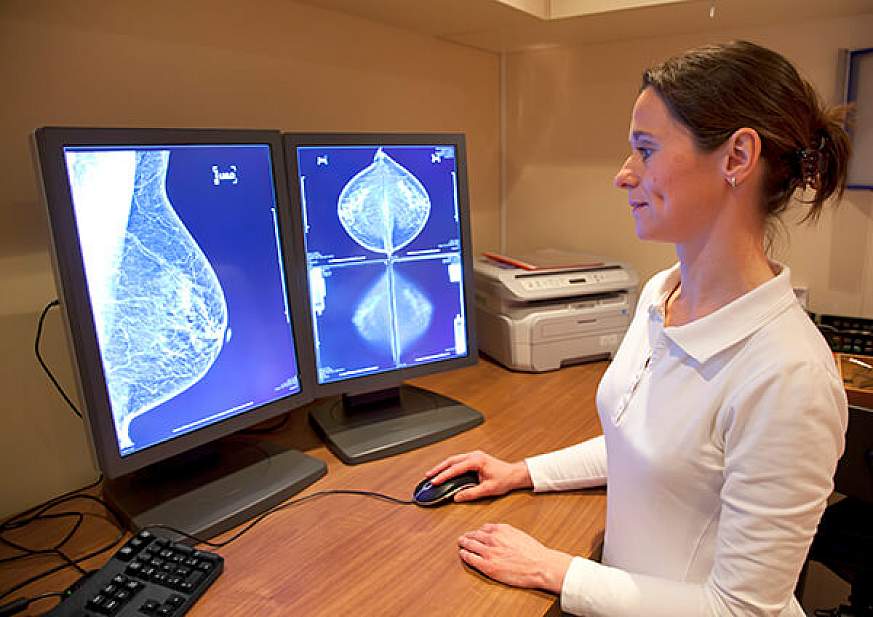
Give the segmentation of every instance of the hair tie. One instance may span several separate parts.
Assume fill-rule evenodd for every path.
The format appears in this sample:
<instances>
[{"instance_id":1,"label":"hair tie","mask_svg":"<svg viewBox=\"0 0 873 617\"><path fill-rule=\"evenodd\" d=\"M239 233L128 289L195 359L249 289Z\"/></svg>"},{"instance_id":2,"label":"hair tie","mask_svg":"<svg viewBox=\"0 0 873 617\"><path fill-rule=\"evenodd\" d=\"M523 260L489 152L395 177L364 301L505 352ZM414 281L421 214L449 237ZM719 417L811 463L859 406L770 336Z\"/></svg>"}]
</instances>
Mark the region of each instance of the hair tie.
<instances>
[{"instance_id":1,"label":"hair tie","mask_svg":"<svg viewBox=\"0 0 873 617\"><path fill-rule=\"evenodd\" d=\"M796 151L800 162L801 182L803 189L809 188L818 189L822 165L822 154L825 144L825 136L820 136L820 142L817 148L803 148Z\"/></svg>"}]
</instances>

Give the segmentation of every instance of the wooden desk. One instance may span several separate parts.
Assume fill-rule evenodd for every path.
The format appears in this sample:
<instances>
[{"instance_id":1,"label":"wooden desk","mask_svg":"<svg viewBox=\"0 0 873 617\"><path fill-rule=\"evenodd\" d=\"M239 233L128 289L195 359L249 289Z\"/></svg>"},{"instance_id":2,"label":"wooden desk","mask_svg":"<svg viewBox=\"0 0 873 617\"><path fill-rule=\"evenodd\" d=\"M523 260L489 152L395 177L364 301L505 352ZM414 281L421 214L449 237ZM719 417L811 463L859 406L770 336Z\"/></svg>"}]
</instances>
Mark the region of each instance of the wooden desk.
<instances>
[{"instance_id":1,"label":"wooden desk","mask_svg":"<svg viewBox=\"0 0 873 617\"><path fill-rule=\"evenodd\" d=\"M543 615L560 613L555 597L547 593L511 588L494 582L464 566L457 554L457 537L488 522L506 522L528 532L548 546L585 557L593 553L601 541L605 510L605 490L535 495L526 491L491 500L428 509L396 505L359 496L325 496L274 514L237 541L218 551L225 557L225 572L191 611L191 616L314 615ZM285 431L269 437L295 447L328 463L328 475L299 495L335 488L366 489L406 498L428 468L450 454L479 448L509 461L571 445L601 433L593 398L606 363L584 365L544 374L512 373L484 359L476 366L414 380L414 384L455 398L481 411L487 419L482 426L445 441L388 459L355 466L345 466L315 437L302 410L294 411ZM33 559L23 567L0 566L0 590L57 562ZM31 595L63 588L77 577L69 569L11 596ZM108 526L87 533L69 548L72 553L96 546L110 537ZM44 529L39 532L49 542L58 532ZM52 605L48 601L35 607L34 616ZM96 560L87 566L98 567L103 560Z\"/></svg>"}]
</instances>

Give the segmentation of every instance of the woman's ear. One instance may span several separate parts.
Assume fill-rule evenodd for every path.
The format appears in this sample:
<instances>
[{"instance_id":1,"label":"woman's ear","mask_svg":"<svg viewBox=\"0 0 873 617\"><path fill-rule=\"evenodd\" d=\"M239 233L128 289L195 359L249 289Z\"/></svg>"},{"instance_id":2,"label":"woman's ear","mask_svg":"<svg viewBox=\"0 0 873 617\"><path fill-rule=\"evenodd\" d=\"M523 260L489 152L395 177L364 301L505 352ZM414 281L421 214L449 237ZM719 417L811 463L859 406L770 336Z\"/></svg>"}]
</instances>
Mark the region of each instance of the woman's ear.
<instances>
[{"instance_id":1,"label":"woman's ear","mask_svg":"<svg viewBox=\"0 0 873 617\"><path fill-rule=\"evenodd\" d=\"M761 140L757 131L751 128L744 127L737 130L730 136L725 144L725 153L722 166L722 171L728 184L732 187L740 186L748 180L758 165L761 152Z\"/></svg>"}]
</instances>

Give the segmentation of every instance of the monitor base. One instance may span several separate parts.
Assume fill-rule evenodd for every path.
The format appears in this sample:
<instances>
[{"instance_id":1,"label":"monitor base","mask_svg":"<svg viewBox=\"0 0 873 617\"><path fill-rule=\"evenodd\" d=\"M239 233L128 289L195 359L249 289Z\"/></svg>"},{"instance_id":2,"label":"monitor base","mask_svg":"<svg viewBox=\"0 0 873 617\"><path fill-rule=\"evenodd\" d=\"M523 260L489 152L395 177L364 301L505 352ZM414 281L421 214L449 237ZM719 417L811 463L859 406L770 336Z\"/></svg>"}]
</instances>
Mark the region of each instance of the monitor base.
<instances>
[{"instance_id":1,"label":"monitor base","mask_svg":"<svg viewBox=\"0 0 873 617\"><path fill-rule=\"evenodd\" d=\"M115 512L121 516L123 523L133 530L155 524L167 525L205 539L229 530L279 504L325 475L326 463L295 450L287 449L269 441L253 442L238 440L223 440L114 480L106 480L103 494ZM191 544L194 540L162 530L161 536Z\"/></svg>"},{"instance_id":2,"label":"monitor base","mask_svg":"<svg viewBox=\"0 0 873 617\"><path fill-rule=\"evenodd\" d=\"M346 464L357 464L387 457L445 439L481 424L484 420L482 414L452 399L415 386L403 385L377 393L362 395L356 398L345 395L341 399L334 397L323 401L310 411L310 421L331 450Z\"/></svg>"}]
</instances>

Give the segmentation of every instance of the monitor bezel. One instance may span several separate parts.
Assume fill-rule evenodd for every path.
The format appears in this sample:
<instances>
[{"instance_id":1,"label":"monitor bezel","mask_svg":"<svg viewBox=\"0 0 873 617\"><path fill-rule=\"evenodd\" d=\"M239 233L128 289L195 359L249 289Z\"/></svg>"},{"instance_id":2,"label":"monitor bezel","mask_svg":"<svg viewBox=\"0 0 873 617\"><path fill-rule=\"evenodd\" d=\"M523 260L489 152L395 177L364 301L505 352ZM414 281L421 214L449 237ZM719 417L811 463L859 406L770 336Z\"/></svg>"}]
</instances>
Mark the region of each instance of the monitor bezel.
<instances>
[{"instance_id":1,"label":"monitor bezel","mask_svg":"<svg viewBox=\"0 0 873 617\"><path fill-rule=\"evenodd\" d=\"M225 129L45 127L33 133L36 163L49 225L52 263L79 394L87 419L89 440L101 471L108 479L122 476L213 442L231 434L288 412L312 401L311 345L308 341L308 306L303 302L306 288L303 269L295 262L295 256L303 256L290 220L281 134L272 130ZM300 391L262 406L124 456L120 452L106 385L74 213L64 151L66 147L91 146L176 146L265 144L270 148L279 231L288 305L291 315Z\"/></svg>"},{"instance_id":2,"label":"monitor bezel","mask_svg":"<svg viewBox=\"0 0 873 617\"><path fill-rule=\"evenodd\" d=\"M287 132L283 134L293 230L305 260L306 254L298 169L297 148L316 146L415 146L446 145L455 147L459 216L460 222L462 270L467 348L466 356L448 359L412 367L401 368L323 384L318 381L308 280L308 268L304 265L305 300L307 304L307 319L310 330L306 341L310 344L309 354L312 359L312 380L314 396L319 397L341 394L355 395L399 386L408 379L474 365L478 362L478 348L476 335L471 234L465 135L461 133L368 133L346 132Z\"/></svg>"}]
</instances>

